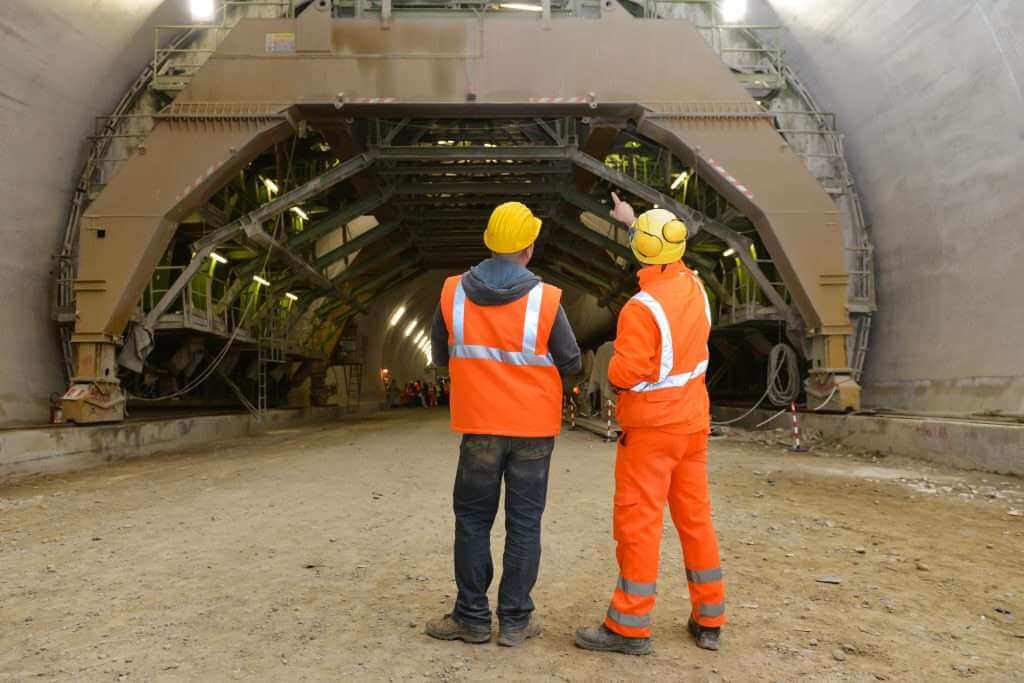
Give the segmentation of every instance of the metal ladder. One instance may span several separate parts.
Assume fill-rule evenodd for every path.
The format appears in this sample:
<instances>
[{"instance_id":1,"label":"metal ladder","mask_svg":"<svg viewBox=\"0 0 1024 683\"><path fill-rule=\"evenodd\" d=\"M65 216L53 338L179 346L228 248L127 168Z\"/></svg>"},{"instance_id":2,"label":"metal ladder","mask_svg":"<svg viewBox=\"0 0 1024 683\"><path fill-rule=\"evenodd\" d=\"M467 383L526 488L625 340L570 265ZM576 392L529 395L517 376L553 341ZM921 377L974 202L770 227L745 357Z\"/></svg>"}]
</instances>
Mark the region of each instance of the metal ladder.
<instances>
[{"instance_id":1,"label":"metal ladder","mask_svg":"<svg viewBox=\"0 0 1024 683\"><path fill-rule=\"evenodd\" d=\"M284 321L281 317L272 315L261 329L261 333L257 346L257 411L262 416L269 408L269 388L268 365L273 364L280 364L286 362L285 351L287 344L286 335L282 331Z\"/></svg>"},{"instance_id":2,"label":"metal ladder","mask_svg":"<svg viewBox=\"0 0 1024 683\"><path fill-rule=\"evenodd\" d=\"M342 368L345 385L345 409L357 408L361 399L364 370L363 351L366 341L364 337L347 337L339 340L337 355L338 363Z\"/></svg>"}]
</instances>

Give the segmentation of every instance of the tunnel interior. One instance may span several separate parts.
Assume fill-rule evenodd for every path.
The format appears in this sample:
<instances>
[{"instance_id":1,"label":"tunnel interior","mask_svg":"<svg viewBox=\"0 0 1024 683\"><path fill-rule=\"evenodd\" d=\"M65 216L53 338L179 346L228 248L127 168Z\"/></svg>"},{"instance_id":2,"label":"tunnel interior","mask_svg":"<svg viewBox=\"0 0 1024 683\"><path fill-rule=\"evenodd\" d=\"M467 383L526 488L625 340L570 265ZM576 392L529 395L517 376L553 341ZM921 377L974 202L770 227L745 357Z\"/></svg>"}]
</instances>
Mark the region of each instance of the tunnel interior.
<instances>
[{"instance_id":1,"label":"tunnel interior","mask_svg":"<svg viewBox=\"0 0 1024 683\"><path fill-rule=\"evenodd\" d=\"M377 390L383 370L400 382L434 376L429 364L429 327L444 276L461 272L488 256L481 237L491 210L503 201L522 201L545 221L531 269L564 291L565 307L584 351L594 351L614 337L614 315L636 290L636 264L628 250L625 229L607 219L611 191L623 192L639 211L655 206L570 162L568 151L580 148L612 169L730 226L751 240L751 251L783 297L789 297L752 224L696 173L662 147L625 125L599 125L585 117L529 118L365 118L348 122L311 115L299 132L269 147L180 223L143 296L140 313L147 315L195 257L193 245L230 223L337 168L354 154L372 150L380 157L370 167L275 215L265 226L274 239L323 271L338 290L328 294L297 276L290 260L239 233L216 247L162 317L154 347L140 371L122 368L121 380L131 396L128 407L149 405L185 390L176 404L228 407L247 397L254 405L262 393L268 405L287 405L296 390L327 368L317 401L346 399L349 372L361 372L369 393ZM708 379L714 396L721 400L748 400L763 391L769 349L785 340L785 322L772 311L729 246L701 231L689 241L685 262L703 277L717 322L711 347L715 371ZM732 306L764 307L766 318L738 324L726 323ZM260 363L268 360L277 362L261 381ZM341 371L350 359L366 367Z\"/></svg>"},{"instance_id":2,"label":"tunnel interior","mask_svg":"<svg viewBox=\"0 0 1024 683\"><path fill-rule=\"evenodd\" d=\"M504 201L521 201L544 221L531 269L564 292L563 303L585 355L585 394L596 409L610 393L603 373L618 311L637 290L637 265L628 246L627 227L609 217L609 195L615 190L640 211L660 206L676 212L690 228L685 261L703 280L713 314L708 385L716 402L816 400L857 384L874 306L870 250L833 127L755 33L712 23L710 37L655 16L615 15L616 4L607 2L595 16L566 7L558 22L531 24L502 13L476 24L398 4L406 16L394 26L326 11L333 2L274 20L251 3L241 3L227 32L210 44L194 29L158 44L153 62L117 116L103 118L72 209L57 271L54 309L71 387L64 403L104 386L91 400L103 413L121 386L128 411L244 407L255 412L276 406L379 401L385 376L400 382L437 376L429 362L429 328L444 277L462 272L488 256L481 237L491 210ZM677 98L700 97L705 102L642 103L641 96L540 98L501 92L493 75L482 92L468 91L446 102L418 102L411 92L431 85L408 82L409 98L301 95L334 69L357 81L371 71L305 54L341 49L351 35L382 42L377 58L425 68L442 81L512 66L495 42L532 37L559 46L558 32L575 32L586 15L588 35L660 32L708 78L673 84ZM401 53L399 39L427 29L467 37L480 30L475 54ZM289 49L273 61L304 82L294 87L247 45L270 29L295 29ZM188 181L190 164L201 173L167 205L164 170ZM590 65L561 63L561 80L590 78ZM267 104L264 86L292 104ZM257 66L249 83L232 64ZM763 170L768 158L778 157L778 172ZM208 150L227 143L226 161ZM800 205L809 189L818 205ZM756 142L745 159L741 140ZM700 141L719 148L713 160ZM138 218L164 213L158 224Z\"/></svg>"}]
</instances>

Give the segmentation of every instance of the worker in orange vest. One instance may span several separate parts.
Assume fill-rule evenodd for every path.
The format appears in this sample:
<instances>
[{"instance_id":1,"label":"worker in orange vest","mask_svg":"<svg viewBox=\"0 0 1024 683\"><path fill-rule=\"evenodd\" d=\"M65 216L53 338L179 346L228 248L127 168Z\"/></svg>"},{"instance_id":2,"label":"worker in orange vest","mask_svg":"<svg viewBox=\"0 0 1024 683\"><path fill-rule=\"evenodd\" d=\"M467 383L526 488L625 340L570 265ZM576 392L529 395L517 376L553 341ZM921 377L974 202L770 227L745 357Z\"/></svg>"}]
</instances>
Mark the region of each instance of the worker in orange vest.
<instances>
[{"instance_id":1,"label":"worker in orange vest","mask_svg":"<svg viewBox=\"0 0 1024 683\"><path fill-rule=\"evenodd\" d=\"M613 216L630 226L630 246L643 267L639 272L640 291L622 308L607 378L619 393L617 417L623 431L617 447L613 524L619 575L605 619L598 626L578 629L575 643L585 649L642 655L651 653L651 615L654 605L664 507L667 502L682 545L692 610L687 627L700 648L718 650L721 625L725 623L724 588L717 541L712 521L706 471L707 439L710 428L709 400L705 380L711 319L708 297L697 275L682 263L688 231L684 223L666 209L653 209L634 219L633 209L613 194Z\"/></svg>"},{"instance_id":2,"label":"worker in orange vest","mask_svg":"<svg viewBox=\"0 0 1024 683\"><path fill-rule=\"evenodd\" d=\"M432 362L438 367L449 367L451 427L463 434L453 496L455 517L454 565L458 594L452 612L426 624L426 634L439 639L483 643L491 639L491 614L487 593L493 574L489 535L498 509L502 477L505 481L506 541L498 600L499 644L514 647L541 632L530 594L538 576L542 515L545 505L550 461L556 435L561 431L562 376L577 374L581 368L580 352L572 329L560 304L561 290L543 282L527 268L542 224L524 204L513 202L500 205L492 212L483 240L493 255L463 274L446 279L431 333Z\"/></svg>"}]
</instances>

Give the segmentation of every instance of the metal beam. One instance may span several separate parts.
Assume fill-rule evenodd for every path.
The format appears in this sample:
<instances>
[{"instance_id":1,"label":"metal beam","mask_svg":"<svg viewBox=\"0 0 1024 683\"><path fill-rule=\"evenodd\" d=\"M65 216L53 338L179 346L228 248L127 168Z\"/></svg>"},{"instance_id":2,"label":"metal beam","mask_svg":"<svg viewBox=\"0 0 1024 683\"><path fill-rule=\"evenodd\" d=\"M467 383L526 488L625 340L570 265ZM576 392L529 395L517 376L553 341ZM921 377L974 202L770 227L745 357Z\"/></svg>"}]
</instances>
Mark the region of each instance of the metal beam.
<instances>
[{"instance_id":1,"label":"metal beam","mask_svg":"<svg viewBox=\"0 0 1024 683\"><path fill-rule=\"evenodd\" d=\"M395 190L397 195L464 194L469 194L481 196L509 195L556 194L560 191L557 185L545 182L526 183L446 182L444 183L428 183L406 184L397 186Z\"/></svg>"},{"instance_id":2,"label":"metal beam","mask_svg":"<svg viewBox=\"0 0 1024 683\"><path fill-rule=\"evenodd\" d=\"M515 161L558 160L570 160L576 148L572 146L506 146L494 147L419 146L415 147L374 147L371 151L379 160L414 161L442 161L446 160Z\"/></svg>"},{"instance_id":3,"label":"metal beam","mask_svg":"<svg viewBox=\"0 0 1024 683\"><path fill-rule=\"evenodd\" d=\"M626 259L633 259L633 254L629 248L581 224L573 219L556 213L552 218L556 223L574 235Z\"/></svg>"},{"instance_id":4,"label":"metal beam","mask_svg":"<svg viewBox=\"0 0 1024 683\"><path fill-rule=\"evenodd\" d=\"M318 268L325 268L348 255L365 247L388 235L392 234L402 226L402 220L398 219L380 224L364 233L317 258L315 262Z\"/></svg>"},{"instance_id":5,"label":"metal beam","mask_svg":"<svg viewBox=\"0 0 1024 683\"><path fill-rule=\"evenodd\" d=\"M318 270L286 246L278 242L259 225L251 225L246 230L246 235L253 241L281 257L292 269L295 275L305 280L315 287L346 301L363 311L360 304L339 288L328 279Z\"/></svg>"},{"instance_id":6,"label":"metal beam","mask_svg":"<svg viewBox=\"0 0 1024 683\"><path fill-rule=\"evenodd\" d=\"M346 224L357 217L370 213L387 202L392 197L392 190L389 186L379 192L368 196L340 208L308 227L302 232L292 237L288 241L289 247L297 247L309 243Z\"/></svg>"},{"instance_id":7,"label":"metal beam","mask_svg":"<svg viewBox=\"0 0 1024 683\"><path fill-rule=\"evenodd\" d=\"M459 175L481 175L485 176L507 174L565 174L569 172L569 167L540 164L519 163L481 164L432 164L419 166L406 165L378 168L378 173L382 175L457 173Z\"/></svg>"},{"instance_id":8,"label":"metal beam","mask_svg":"<svg viewBox=\"0 0 1024 683\"><path fill-rule=\"evenodd\" d=\"M192 244L193 249L199 251L207 247L214 247L244 231L251 225L260 226L264 221L297 205L370 167L373 162L373 154L361 154L343 162L331 169L300 186L259 207L245 216L209 234Z\"/></svg>"}]
</instances>

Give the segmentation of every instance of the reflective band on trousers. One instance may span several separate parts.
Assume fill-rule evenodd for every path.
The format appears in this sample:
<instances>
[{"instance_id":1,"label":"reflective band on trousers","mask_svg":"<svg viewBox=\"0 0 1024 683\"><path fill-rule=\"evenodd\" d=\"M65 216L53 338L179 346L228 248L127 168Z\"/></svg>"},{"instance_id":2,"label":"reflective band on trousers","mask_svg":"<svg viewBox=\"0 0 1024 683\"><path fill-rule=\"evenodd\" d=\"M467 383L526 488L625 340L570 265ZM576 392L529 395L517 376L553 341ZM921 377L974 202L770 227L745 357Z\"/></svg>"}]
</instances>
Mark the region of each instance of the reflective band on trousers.
<instances>
[{"instance_id":1,"label":"reflective band on trousers","mask_svg":"<svg viewBox=\"0 0 1024 683\"><path fill-rule=\"evenodd\" d=\"M449 354L451 358L490 360L512 365L547 366L553 365L553 360L550 354L540 355L536 354L540 313L543 295L543 286L540 282L532 288L528 295L522 342L522 351L507 351L502 349L480 345L468 345L464 344L465 291L460 280L455 290L452 313L452 333L454 344L449 347Z\"/></svg>"},{"instance_id":2,"label":"reflective band on trousers","mask_svg":"<svg viewBox=\"0 0 1024 683\"><path fill-rule=\"evenodd\" d=\"M721 568L714 568L705 570L694 570L686 569L687 580L692 583L703 584L711 583L722 580L723 576Z\"/></svg>"},{"instance_id":3,"label":"reflective band on trousers","mask_svg":"<svg viewBox=\"0 0 1024 683\"><path fill-rule=\"evenodd\" d=\"M619 611L613 607L609 607L607 615L611 620L623 626L638 628L645 628L651 626L651 620L650 615L637 616L625 614Z\"/></svg>"},{"instance_id":4,"label":"reflective band on trousers","mask_svg":"<svg viewBox=\"0 0 1024 683\"><path fill-rule=\"evenodd\" d=\"M617 582L617 588L627 594L632 596L641 597L646 597L656 595L656 583L647 583L635 582L625 579L620 576Z\"/></svg>"},{"instance_id":5,"label":"reflective band on trousers","mask_svg":"<svg viewBox=\"0 0 1024 683\"><path fill-rule=\"evenodd\" d=\"M725 612L725 603L702 603L700 606L699 615L703 617L709 617L709 618L722 616Z\"/></svg>"},{"instance_id":6,"label":"reflective band on trousers","mask_svg":"<svg viewBox=\"0 0 1024 683\"><path fill-rule=\"evenodd\" d=\"M701 376L706 372L708 364L707 359L703 360L692 370L674 375L670 375L674 364L674 351L672 334L668 319L662 306L655 298L645 291L640 291L632 298L644 305L653 315L659 329L661 340L661 356L659 366L659 377L657 382L642 382L632 387L630 391L639 392L647 392L670 388L676 388L684 386L692 380ZM710 323L710 306L702 285L698 285L704 298L706 315Z\"/></svg>"}]
</instances>

